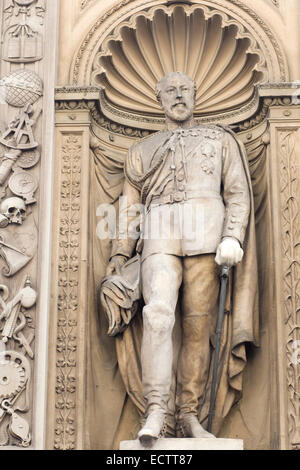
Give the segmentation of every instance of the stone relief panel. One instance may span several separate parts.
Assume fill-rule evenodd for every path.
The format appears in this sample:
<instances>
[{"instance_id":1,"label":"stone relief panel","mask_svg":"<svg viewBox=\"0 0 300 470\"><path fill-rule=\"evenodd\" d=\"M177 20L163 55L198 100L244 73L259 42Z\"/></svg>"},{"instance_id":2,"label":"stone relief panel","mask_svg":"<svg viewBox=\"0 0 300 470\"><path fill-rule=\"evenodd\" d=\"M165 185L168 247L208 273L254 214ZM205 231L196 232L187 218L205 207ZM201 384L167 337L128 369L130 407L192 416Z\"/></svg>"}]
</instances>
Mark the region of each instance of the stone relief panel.
<instances>
[{"instance_id":1,"label":"stone relief panel","mask_svg":"<svg viewBox=\"0 0 300 470\"><path fill-rule=\"evenodd\" d=\"M43 83L40 75L41 67L33 69L31 65L40 62L43 57L43 44L44 18L46 7L44 0L5 0L1 6L3 23L0 25L2 53L0 67L0 104L7 112L0 114L6 118L2 123L0 137L0 254L2 261L2 270L0 276L0 446L30 447L32 440L32 409L33 377L35 354L35 337L37 292L35 288L37 281L37 266L39 165L41 153L41 129L40 125L43 93Z\"/></svg>"},{"instance_id":2,"label":"stone relief panel","mask_svg":"<svg viewBox=\"0 0 300 470\"><path fill-rule=\"evenodd\" d=\"M45 0L4 0L4 22L2 36L2 59L9 62L16 63L24 63L35 62L42 59L43 53L43 37L42 33L43 23L43 19L45 11Z\"/></svg>"},{"instance_id":3,"label":"stone relief panel","mask_svg":"<svg viewBox=\"0 0 300 470\"><path fill-rule=\"evenodd\" d=\"M78 293L79 285L80 227L81 170L82 136L75 133L68 133L63 136L61 151L62 164L61 171L60 213L59 252L58 304L57 333L57 346L56 407L56 422L54 448L59 449L71 450L76 448L76 393L77 385L76 381L78 309L79 305Z\"/></svg>"},{"instance_id":4,"label":"stone relief panel","mask_svg":"<svg viewBox=\"0 0 300 470\"><path fill-rule=\"evenodd\" d=\"M282 235L283 273L284 319L287 331L286 349L287 365L287 398L288 424L291 448L300 450L300 419L299 396L300 392L299 387L300 382L299 361L298 357L300 341L299 328L300 296L299 298L300 266L300 234L298 221L299 215L299 206L300 196L299 187L300 183L298 175L299 173L298 155L300 130L296 128L278 130L279 159L280 171L280 190L281 212Z\"/></svg>"}]
</instances>

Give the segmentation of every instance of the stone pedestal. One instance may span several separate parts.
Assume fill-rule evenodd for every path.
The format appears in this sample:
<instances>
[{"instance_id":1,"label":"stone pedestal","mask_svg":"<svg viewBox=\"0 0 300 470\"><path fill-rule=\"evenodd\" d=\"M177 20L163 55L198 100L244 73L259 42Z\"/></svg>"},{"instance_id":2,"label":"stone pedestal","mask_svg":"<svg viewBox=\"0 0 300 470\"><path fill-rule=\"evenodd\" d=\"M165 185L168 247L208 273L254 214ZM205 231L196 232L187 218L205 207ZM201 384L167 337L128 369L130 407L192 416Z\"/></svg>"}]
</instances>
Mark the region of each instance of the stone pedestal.
<instances>
[{"instance_id":1,"label":"stone pedestal","mask_svg":"<svg viewBox=\"0 0 300 470\"><path fill-rule=\"evenodd\" d=\"M243 440L235 439L226 439L196 438L168 438L164 439L158 439L154 446L150 447L146 447L142 446L139 440L124 441L120 443L120 450L130 451L143 450L159 451L172 450L181 450L185 451L189 450L236 450L238 451L243 450Z\"/></svg>"}]
</instances>

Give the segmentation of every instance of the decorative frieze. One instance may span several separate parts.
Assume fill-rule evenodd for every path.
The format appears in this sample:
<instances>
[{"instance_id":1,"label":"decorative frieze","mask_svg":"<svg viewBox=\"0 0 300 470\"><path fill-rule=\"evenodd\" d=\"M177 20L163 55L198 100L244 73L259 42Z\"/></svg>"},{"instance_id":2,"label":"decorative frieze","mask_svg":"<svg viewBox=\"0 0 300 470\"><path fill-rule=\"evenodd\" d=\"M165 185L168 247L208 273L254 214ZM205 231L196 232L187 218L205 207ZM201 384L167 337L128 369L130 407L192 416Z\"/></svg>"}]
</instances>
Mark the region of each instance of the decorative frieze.
<instances>
[{"instance_id":1,"label":"decorative frieze","mask_svg":"<svg viewBox=\"0 0 300 470\"><path fill-rule=\"evenodd\" d=\"M62 450L84 448L84 405L86 364L85 360L87 300L88 296L87 286L88 264L87 266L88 237L89 163L89 141L90 111L83 101L72 100L68 105L57 106L56 117L56 156L55 171L56 177L54 190L57 196L55 200L53 211L55 215L53 223L52 274L51 292L52 298L52 316L51 320L49 357L52 365L49 370L48 393L48 429L47 448Z\"/></svg>"},{"instance_id":2,"label":"decorative frieze","mask_svg":"<svg viewBox=\"0 0 300 470\"><path fill-rule=\"evenodd\" d=\"M60 227L59 236L58 294L58 301L56 357L57 376L56 381L56 420L54 449L76 449L76 443L76 402L76 365L78 333L79 283L80 235L81 230L80 223L81 170L82 138L77 134L69 133L62 136L62 144L60 157L62 161L61 172L60 209L59 225Z\"/></svg>"}]
</instances>

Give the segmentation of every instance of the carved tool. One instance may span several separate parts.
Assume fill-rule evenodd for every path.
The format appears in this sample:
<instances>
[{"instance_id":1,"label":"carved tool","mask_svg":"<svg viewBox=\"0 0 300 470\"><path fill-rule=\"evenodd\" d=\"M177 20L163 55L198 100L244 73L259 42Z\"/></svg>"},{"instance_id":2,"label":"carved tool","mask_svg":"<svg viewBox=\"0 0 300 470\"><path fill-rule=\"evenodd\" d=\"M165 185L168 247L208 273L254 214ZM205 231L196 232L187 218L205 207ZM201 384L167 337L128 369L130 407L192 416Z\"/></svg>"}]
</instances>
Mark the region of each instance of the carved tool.
<instances>
[{"instance_id":1,"label":"carved tool","mask_svg":"<svg viewBox=\"0 0 300 470\"><path fill-rule=\"evenodd\" d=\"M11 277L22 269L31 261L32 257L28 256L28 255L17 248L6 243L0 235L0 255L7 264L2 270L2 274L7 277Z\"/></svg>"},{"instance_id":2,"label":"carved tool","mask_svg":"<svg viewBox=\"0 0 300 470\"><path fill-rule=\"evenodd\" d=\"M18 318L20 314L20 309L22 305L25 308L31 308L35 304L36 300L36 293L31 287L31 282L28 277L25 282L25 286L11 301L6 304L6 307L2 313L0 319L5 318L6 322L3 329L1 333L3 343L7 343L8 339L12 338L15 331Z\"/></svg>"},{"instance_id":3,"label":"carved tool","mask_svg":"<svg viewBox=\"0 0 300 470\"><path fill-rule=\"evenodd\" d=\"M14 409L10 407L10 402L6 399L1 406L5 413L9 414L11 417L11 421L9 425L9 428L11 435L21 440L21 444L23 447L27 447L30 445L31 437L29 430L29 425L25 419L20 417L14 410Z\"/></svg>"}]
</instances>

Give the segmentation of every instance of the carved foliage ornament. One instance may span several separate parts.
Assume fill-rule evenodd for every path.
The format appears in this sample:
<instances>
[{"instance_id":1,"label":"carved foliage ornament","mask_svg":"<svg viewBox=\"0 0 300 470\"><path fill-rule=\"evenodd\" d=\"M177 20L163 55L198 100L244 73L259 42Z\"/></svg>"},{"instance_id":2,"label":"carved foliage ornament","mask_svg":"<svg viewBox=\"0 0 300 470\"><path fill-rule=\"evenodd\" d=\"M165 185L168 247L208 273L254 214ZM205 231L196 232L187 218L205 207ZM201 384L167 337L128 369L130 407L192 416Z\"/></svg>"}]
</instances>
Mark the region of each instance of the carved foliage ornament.
<instances>
[{"instance_id":1,"label":"carved foliage ornament","mask_svg":"<svg viewBox=\"0 0 300 470\"><path fill-rule=\"evenodd\" d=\"M56 414L55 440L54 445L55 449L66 450L76 448L76 368L78 297L79 291L79 266L80 246L79 242L80 232L80 220L81 172L81 136L71 133L64 135L61 152L62 164L61 172L62 180L60 202L59 267L58 303L57 344L57 359L56 364L57 368L56 387Z\"/></svg>"},{"instance_id":2,"label":"carved foliage ornament","mask_svg":"<svg viewBox=\"0 0 300 470\"><path fill-rule=\"evenodd\" d=\"M296 140L299 139L299 129L297 129L279 131L280 169L280 182L282 234L283 270L284 268L283 283L283 287L285 314L284 320L287 327L287 340L286 344L287 364L288 417L290 444L293 449L300 449L300 361L294 354L299 352L300 338L300 298L299 293L300 271L300 237L298 219L299 221L299 178L297 177L299 169L297 161Z\"/></svg>"}]
</instances>

